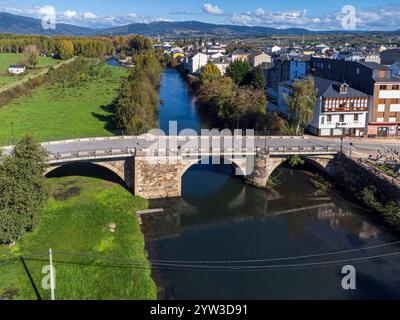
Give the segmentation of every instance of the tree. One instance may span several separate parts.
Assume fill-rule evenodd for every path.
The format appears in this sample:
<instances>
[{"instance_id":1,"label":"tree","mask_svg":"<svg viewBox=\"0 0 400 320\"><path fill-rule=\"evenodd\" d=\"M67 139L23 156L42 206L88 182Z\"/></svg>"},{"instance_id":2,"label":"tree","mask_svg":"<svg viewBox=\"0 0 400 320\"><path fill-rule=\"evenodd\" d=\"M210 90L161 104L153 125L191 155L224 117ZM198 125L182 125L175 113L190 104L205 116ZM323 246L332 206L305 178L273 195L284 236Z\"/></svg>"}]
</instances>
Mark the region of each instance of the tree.
<instances>
[{"instance_id":1,"label":"tree","mask_svg":"<svg viewBox=\"0 0 400 320\"><path fill-rule=\"evenodd\" d=\"M249 113L266 113L267 103L266 97L263 90L257 90L247 86L239 87L233 100L232 101L236 115L240 114Z\"/></svg>"},{"instance_id":2,"label":"tree","mask_svg":"<svg viewBox=\"0 0 400 320\"><path fill-rule=\"evenodd\" d=\"M254 68L252 75L252 79L251 84L255 89L264 90L265 90L266 86L266 82L265 77L263 70L261 66L256 66L258 67Z\"/></svg>"},{"instance_id":3,"label":"tree","mask_svg":"<svg viewBox=\"0 0 400 320\"><path fill-rule=\"evenodd\" d=\"M293 155L289 157L288 162L292 168L296 167L297 166L302 165L306 162L299 156L297 155Z\"/></svg>"},{"instance_id":4,"label":"tree","mask_svg":"<svg viewBox=\"0 0 400 320\"><path fill-rule=\"evenodd\" d=\"M39 51L36 46L37 45L29 45L25 47L24 52L24 62L29 66L32 68L36 68L35 67L39 62Z\"/></svg>"},{"instance_id":5,"label":"tree","mask_svg":"<svg viewBox=\"0 0 400 320\"><path fill-rule=\"evenodd\" d=\"M293 88L293 94L287 97L286 98L288 106L289 112L289 120L295 133L299 134L301 128L305 129L310 123L312 119L313 115L314 108L317 100L314 80L312 77L308 77L303 80L298 80L294 81Z\"/></svg>"},{"instance_id":6,"label":"tree","mask_svg":"<svg viewBox=\"0 0 400 320\"><path fill-rule=\"evenodd\" d=\"M47 197L47 191L44 181L45 178L43 174L46 166L46 161L47 155L44 149L30 136L25 136L17 143L10 156L4 157L4 161L0 166L0 243L11 243L16 241L28 231L31 231L37 224L42 210Z\"/></svg>"},{"instance_id":7,"label":"tree","mask_svg":"<svg viewBox=\"0 0 400 320\"><path fill-rule=\"evenodd\" d=\"M226 71L226 75L230 77L237 85L239 85L243 84L243 82L251 72L251 66L248 62L239 60L236 60L229 65Z\"/></svg>"},{"instance_id":8,"label":"tree","mask_svg":"<svg viewBox=\"0 0 400 320\"><path fill-rule=\"evenodd\" d=\"M138 54L135 59L135 67L131 72L127 80L122 82L115 104L115 118L117 126L130 134L143 134L157 126L158 112L158 98L159 100L158 90L160 86L160 80L162 68L160 63L152 50Z\"/></svg>"},{"instance_id":9,"label":"tree","mask_svg":"<svg viewBox=\"0 0 400 320\"><path fill-rule=\"evenodd\" d=\"M61 40L60 40L57 47L58 55L60 59L65 60L73 57L74 55L74 44L71 40L65 39Z\"/></svg>"},{"instance_id":10,"label":"tree","mask_svg":"<svg viewBox=\"0 0 400 320\"><path fill-rule=\"evenodd\" d=\"M210 105L216 112L220 118L224 119L228 119L236 111L232 109L233 106L231 102L236 93L237 89L236 85L230 77L223 76L219 79L209 80L207 79L203 81L199 90L198 96L201 103Z\"/></svg>"},{"instance_id":11,"label":"tree","mask_svg":"<svg viewBox=\"0 0 400 320\"><path fill-rule=\"evenodd\" d=\"M221 76L221 73L218 67L214 64L208 63L208 64L204 66L203 71L201 75L201 80L203 81L206 79L210 80L217 79Z\"/></svg>"}]
</instances>

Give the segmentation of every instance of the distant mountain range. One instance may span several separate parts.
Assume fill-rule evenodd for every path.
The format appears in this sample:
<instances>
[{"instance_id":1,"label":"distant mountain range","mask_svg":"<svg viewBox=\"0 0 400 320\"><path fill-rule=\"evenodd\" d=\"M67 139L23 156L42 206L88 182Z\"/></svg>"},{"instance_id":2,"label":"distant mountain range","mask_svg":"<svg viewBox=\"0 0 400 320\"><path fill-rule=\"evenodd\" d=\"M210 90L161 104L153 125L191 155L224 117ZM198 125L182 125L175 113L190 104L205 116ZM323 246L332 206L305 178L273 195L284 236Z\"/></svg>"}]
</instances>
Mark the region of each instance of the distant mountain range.
<instances>
[{"instance_id":1,"label":"distant mountain range","mask_svg":"<svg viewBox=\"0 0 400 320\"><path fill-rule=\"evenodd\" d=\"M15 34L24 34L47 35L87 35L93 33L92 29L66 24L61 23L56 25L56 30L50 30L52 29L47 30L43 29L41 20L23 16L10 14L4 12L0 12L0 33Z\"/></svg>"},{"instance_id":2,"label":"distant mountain range","mask_svg":"<svg viewBox=\"0 0 400 320\"><path fill-rule=\"evenodd\" d=\"M240 37L253 36L255 37L277 35L302 35L323 33L300 28L278 29L274 28L254 26L255 27L232 25L222 25L192 21L172 22L160 21L147 24L143 23L138 23L101 29L82 27L61 23L57 23L55 31L51 29L47 30L42 28L41 20L23 16L0 12L0 33L13 34L57 35L115 35L138 34L155 37L156 36L175 38L189 36L201 36L207 33L207 36L228 37ZM329 33L345 33L343 30ZM397 35L400 31L394 31Z\"/></svg>"},{"instance_id":3,"label":"distant mountain range","mask_svg":"<svg viewBox=\"0 0 400 320\"><path fill-rule=\"evenodd\" d=\"M147 24L139 23L105 29L101 30L101 33L105 35L119 35L124 34L137 33L149 36L190 36L194 35L201 36L205 34L212 36L236 37L247 36L281 35L294 34L308 34L313 32L308 30L299 28L279 29L264 27L255 27L232 25L220 25L195 21L169 22L160 21Z\"/></svg>"}]
</instances>

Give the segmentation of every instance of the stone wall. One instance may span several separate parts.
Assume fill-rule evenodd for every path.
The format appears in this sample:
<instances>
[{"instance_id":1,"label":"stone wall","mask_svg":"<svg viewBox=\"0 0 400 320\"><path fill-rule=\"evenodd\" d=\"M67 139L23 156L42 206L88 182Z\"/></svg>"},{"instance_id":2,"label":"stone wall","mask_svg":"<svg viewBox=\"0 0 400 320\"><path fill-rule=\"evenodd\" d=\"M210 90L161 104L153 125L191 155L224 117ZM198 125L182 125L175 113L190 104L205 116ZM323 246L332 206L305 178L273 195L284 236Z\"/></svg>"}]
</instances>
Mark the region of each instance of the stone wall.
<instances>
[{"instance_id":1,"label":"stone wall","mask_svg":"<svg viewBox=\"0 0 400 320\"><path fill-rule=\"evenodd\" d=\"M395 200L400 202L400 189L385 179L376 175L372 172L361 166L356 162L343 155L337 155L331 162L327 169L329 174L333 179L334 182L337 187L353 197L353 198L357 198L360 193L365 187L374 186L377 190L375 195L380 202L385 203Z\"/></svg>"},{"instance_id":2,"label":"stone wall","mask_svg":"<svg viewBox=\"0 0 400 320\"><path fill-rule=\"evenodd\" d=\"M185 169L186 164L178 161L170 163L163 158L155 157L152 159L147 159L136 157L134 163L135 172L134 181L134 191L135 195L143 197L147 199L167 198L172 197L181 197L181 172Z\"/></svg>"}]
</instances>

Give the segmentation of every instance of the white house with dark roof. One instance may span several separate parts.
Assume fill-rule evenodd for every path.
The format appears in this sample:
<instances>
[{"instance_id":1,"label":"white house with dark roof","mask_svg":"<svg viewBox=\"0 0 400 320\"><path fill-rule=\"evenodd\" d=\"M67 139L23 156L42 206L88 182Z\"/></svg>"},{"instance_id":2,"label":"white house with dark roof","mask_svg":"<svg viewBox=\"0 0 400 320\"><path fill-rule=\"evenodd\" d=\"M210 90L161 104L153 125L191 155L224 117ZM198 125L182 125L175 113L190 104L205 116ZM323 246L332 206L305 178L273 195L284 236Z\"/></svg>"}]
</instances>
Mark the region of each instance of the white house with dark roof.
<instances>
[{"instance_id":1,"label":"white house with dark roof","mask_svg":"<svg viewBox=\"0 0 400 320\"><path fill-rule=\"evenodd\" d=\"M220 71L221 75L224 76L226 72L226 70L229 66L231 62L232 62L230 57L226 56L223 56L218 58L210 60L210 64L211 63L217 66Z\"/></svg>"},{"instance_id":2,"label":"white house with dark roof","mask_svg":"<svg viewBox=\"0 0 400 320\"><path fill-rule=\"evenodd\" d=\"M317 102L314 108L314 113L313 118L309 126L309 131L318 136L351 136L360 137L365 135L368 118L369 95L354 89L347 84L316 77L314 77L315 86L316 90ZM278 99L278 111L287 117L289 113L287 102L287 98L293 93L293 81L288 81L279 84ZM302 79L296 79L295 81L299 81Z\"/></svg>"},{"instance_id":3,"label":"white house with dark roof","mask_svg":"<svg viewBox=\"0 0 400 320\"><path fill-rule=\"evenodd\" d=\"M10 65L8 69L8 73L13 74L21 74L25 72L26 71L26 67L23 65Z\"/></svg>"}]
</instances>

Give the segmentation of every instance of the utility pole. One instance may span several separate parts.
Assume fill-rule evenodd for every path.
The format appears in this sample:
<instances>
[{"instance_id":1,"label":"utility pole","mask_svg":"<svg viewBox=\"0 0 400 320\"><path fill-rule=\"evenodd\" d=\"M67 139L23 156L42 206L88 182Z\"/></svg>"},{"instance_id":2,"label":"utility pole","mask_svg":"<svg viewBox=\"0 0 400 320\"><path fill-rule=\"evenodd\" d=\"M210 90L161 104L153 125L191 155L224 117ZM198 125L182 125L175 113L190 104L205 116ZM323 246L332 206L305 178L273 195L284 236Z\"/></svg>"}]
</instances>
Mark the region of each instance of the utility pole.
<instances>
[{"instance_id":1,"label":"utility pole","mask_svg":"<svg viewBox=\"0 0 400 320\"><path fill-rule=\"evenodd\" d=\"M55 300L55 283L54 278L53 261L52 250L50 247L49 252L50 270L50 282L51 296L51 300Z\"/></svg>"},{"instance_id":2,"label":"utility pole","mask_svg":"<svg viewBox=\"0 0 400 320\"><path fill-rule=\"evenodd\" d=\"M13 121L11 122L12 136L12 145L14 145L14 128Z\"/></svg>"}]
</instances>

